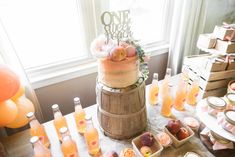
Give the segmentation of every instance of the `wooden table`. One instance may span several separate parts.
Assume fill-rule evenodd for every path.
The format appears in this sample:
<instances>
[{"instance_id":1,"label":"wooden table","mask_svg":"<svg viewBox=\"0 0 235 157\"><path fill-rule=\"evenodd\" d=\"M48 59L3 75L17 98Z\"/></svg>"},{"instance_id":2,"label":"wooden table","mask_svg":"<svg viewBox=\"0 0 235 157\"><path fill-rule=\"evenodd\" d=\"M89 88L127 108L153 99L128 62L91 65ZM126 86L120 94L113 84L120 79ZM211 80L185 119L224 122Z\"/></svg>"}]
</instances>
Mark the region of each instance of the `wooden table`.
<instances>
[{"instance_id":1,"label":"wooden table","mask_svg":"<svg viewBox=\"0 0 235 157\"><path fill-rule=\"evenodd\" d=\"M30 137L29 130L25 130L25 131L18 133L8 137L1 140L5 147L10 157L33 157L33 150L31 145L29 142ZM182 146L176 149L172 146L163 150L160 157L183 157L186 152L191 151L197 152L199 154L203 157L214 157L206 148L201 142L196 134L191 140ZM148 101L146 101L148 120L148 130L154 133L161 131L161 128L166 125L166 124L169 119L162 117L159 113L160 109L160 105L156 106L152 106L148 104ZM129 140L123 140L121 141L112 139L108 137L104 136L100 129L98 129L100 138L100 145L103 153L110 150L114 150L119 153L123 149L127 147L132 147L131 143L131 139ZM67 120L69 129L72 137L76 142L79 150L80 157L89 157L83 136L77 133L75 122L74 118L72 113L65 116L66 120ZM51 143L51 151L53 157L63 157L60 148L60 143L57 136L52 120L48 122L43 124L44 125L50 141ZM186 111L180 112L173 109L173 113L176 118L181 119L186 116L195 116L195 110L189 106L186 106ZM99 126L97 118L97 105L92 105L92 106L85 108L86 114L91 114L93 117L95 127L99 128ZM146 88L146 99L148 96L148 85ZM173 77L173 82L176 82L177 78Z\"/></svg>"}]
</instances>

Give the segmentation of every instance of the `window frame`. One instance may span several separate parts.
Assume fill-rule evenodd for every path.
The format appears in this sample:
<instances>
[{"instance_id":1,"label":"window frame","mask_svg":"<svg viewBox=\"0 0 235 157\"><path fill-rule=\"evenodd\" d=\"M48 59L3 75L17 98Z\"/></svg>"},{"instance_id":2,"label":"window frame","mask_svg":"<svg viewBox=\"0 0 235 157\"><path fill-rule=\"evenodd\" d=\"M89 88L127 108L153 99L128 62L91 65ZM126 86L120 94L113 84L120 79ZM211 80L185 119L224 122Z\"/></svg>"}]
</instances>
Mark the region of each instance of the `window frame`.
<instances>
[{"instance_id":1,"label":"window frame","mask_svg":"<svg viewBox=\"0 0 235 157\"><path fill-rule=\"evenodd\" d=\"M82 58L76 58L62 61L41 66L30 68L25 69L31 84L34 89L40 88L57 83L79 77L97 72L97 66L96 59L92 55L89 50L86 57ZM151 56L160 55L160 54L169 52L169 43L172 17L173 9L173 0L166 0L165 7L164 12L165 10L164 18L163 16L164 22L164 27L163 33L165 38L161 41L149 43L144 44L143 47L147 53L151 53ZM94 6L100 2L94 0L90 1L84 0L76 0L77 2L87 6L92 10L87 9L87 7L79 8L85 11L83 18L90 19L85 22L84 26L86 33L86 38L87 36L86 42L87 44L91 42L98 34L97 32L99 32L96 21L98 20L97 15L101 9ZM94 28L85 27L91 24L92 19L94 22ZM88 47L90 45L85 45Z\"/></svg>"}]
</instances>

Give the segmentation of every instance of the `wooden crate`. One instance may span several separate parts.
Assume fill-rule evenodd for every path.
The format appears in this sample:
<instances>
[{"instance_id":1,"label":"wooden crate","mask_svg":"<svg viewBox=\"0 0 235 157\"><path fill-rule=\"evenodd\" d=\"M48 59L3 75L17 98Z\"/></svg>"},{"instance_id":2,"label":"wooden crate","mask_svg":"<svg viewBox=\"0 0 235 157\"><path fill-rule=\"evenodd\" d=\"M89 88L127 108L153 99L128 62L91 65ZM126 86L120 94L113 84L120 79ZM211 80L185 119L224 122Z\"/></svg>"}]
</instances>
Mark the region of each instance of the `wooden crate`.
<instances>
[{"instance_id":1,"label":"wooden crate","mask_svg":"<svg viewBox=\"0 0 235 157\"><path fill-rule=\"evenodd\" d=\"M227 88L220 88L216 89L207 91L200 90L200 94L198 95L202 95L202 98L207 98L205 97L212 96L223 97L227 92Z\"/></svg>"},{"instance_id":2,"label":"wooden crate","mask_svg":"<svg viewBox=\"0 0 235 157\"><path fill-rule=\"evenodd\" d=\"M208 72L212 72L225 71L227 67L228 63L227 62L226 63L224 58L216 58L212 55L208 54L203 54L205 55L200 55L188 56L184 58L184 66L189 66L190 68L202 70Z\"/></svg>"},{"instance_id":3,"label":"wooden crate","mask_svg":"<svg viewBox=\"0 0 235 157\"><path fill-rule=\"evenodd\" d=\"M206 81L213 81L227 79L234 78L235 76L235 69L223 71L213 72L209 72L204 69L194 68L196 67L190 67L191 70L195 73L199 75Z\"/></svg>"},{"instance_id":4,"label":"wooden crate","mask_svg":"<svg viewBox=\"0 0 235 157\"><path fill-rule=\"evenodd\" d=\"M224 79L221 80L207 81L201 77L199 79L199 85L200 89L199 96L200 98L204 98L210 96L220 96L218 97L225 95L227 91L227 86L230 80L231 82L232 78ZM190 71L189 75L190 81L190 85L192 82L192 80L194 80L196 76L196 73L191 70Z\"/></svg>"}]
</instances>

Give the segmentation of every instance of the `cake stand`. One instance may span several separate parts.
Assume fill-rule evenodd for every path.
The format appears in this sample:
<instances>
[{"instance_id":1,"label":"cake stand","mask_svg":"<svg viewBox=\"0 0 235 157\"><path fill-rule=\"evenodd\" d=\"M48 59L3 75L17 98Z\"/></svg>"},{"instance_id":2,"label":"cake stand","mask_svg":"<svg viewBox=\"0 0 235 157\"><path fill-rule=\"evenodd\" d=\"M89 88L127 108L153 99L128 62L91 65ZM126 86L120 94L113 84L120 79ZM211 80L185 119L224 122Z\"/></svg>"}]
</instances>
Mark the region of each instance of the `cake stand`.
<instances>
[{"instance_id":1,"label":"cake stand","mask_svg":"<svg viewBox=\"0 0 235 157\"><path fill-rule=\"evenodd\" d=\"M202 110L202 109L204 105L207 105L206 99L202 99L197 105L196 110L196 114L200 121L208 128L217 134L233 142L235 142L235 135L234 135L231 133L225 130L218 124L217 123L216 118L208 114L209 113Z\"/></svg>"}]
</instances>

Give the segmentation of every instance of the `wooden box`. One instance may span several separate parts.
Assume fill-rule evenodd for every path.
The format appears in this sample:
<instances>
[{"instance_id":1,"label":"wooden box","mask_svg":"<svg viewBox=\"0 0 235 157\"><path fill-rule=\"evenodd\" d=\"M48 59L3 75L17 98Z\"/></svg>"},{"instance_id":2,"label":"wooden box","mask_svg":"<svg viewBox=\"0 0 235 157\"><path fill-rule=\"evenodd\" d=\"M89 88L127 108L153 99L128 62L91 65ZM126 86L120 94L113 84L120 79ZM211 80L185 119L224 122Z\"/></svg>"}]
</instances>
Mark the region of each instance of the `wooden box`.
<instances>
[{"instance_id":1,"label":"wooden box","mask_svg":"<svg viewBox=\"0 0 235 157\"><path fill-rule=\"evenodd\" d=\"M214 36L219 39L224 40L228 40L229 37L233 37L231 39L232 41L235 40L235 36L233 36L233 33L234 29L229 28L225 28L221 26L215 26L213 33L213 37Z\"/></svg>"},{"instance_id":2,"label":"wooden box","mask_svg":"<svg viewBox=\"0 0 235 157\"><path fill-rule=\"evenodd\" d=\"M214 48L216 44L216 38L212 36L214 35L211 34L200 34L197 42L197 46L200 47L207 48L211 49L209 48Z\"/></svg>"},{"instance_id":3,"label":"wooden box","mask_svg":"<svg viewBox=\"0 0 235 157\"><path fill-rule=\"evenodd\" d=\"M201 69L205 71L210 72L222 71L226 70L227 65L228 63L222 58L215 58L214 56L206 54L207 55L200 55L188 56L184 58L184 66L188 66L193 68L202 70Z\"/></svg>"},{"instance_id":4,"label":"wooden box","mask_svg":"<svg viewBox=\"0 0 235 157\"><path fill-rule=\"evenodd\" d=\"M223 53L235 53L235 42L227 41L223 41L218 39L216 43L215 49Z\"/></svg>"}]
</instances>

